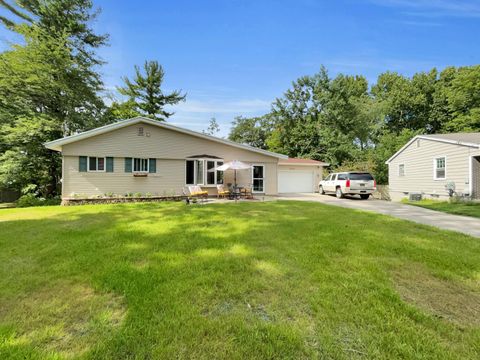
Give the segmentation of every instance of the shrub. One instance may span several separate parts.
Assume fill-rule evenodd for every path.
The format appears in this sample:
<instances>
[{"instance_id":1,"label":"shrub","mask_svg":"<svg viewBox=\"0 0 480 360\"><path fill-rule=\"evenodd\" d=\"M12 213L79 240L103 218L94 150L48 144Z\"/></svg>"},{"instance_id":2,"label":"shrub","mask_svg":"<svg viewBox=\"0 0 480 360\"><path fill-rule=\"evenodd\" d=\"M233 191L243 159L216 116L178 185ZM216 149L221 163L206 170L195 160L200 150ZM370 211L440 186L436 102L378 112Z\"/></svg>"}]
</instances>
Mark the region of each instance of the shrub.
<instances>
[{"instance_id":1,"label":"shrub","mask_svg":"<svg viewBox=\"0 0 480 360\"><path fill-rule=\"evenodd\" d=\"M48 198L48 199L40 197L36 197L34 194L30 193L22 196L18 199L16 203L17 207L22 207L41 206L45 206L58 205L62 202L60 198Z\"/></svg>"},{"instance_id":2,"label":"shrub","mask_svg":"<svg viewBox=\"0 0 480 360\"><path fill-rule=\"evenodd\" d=\"M140 192L135 192L133 195L133 196L139 198L137 197L142 197L142 193Z\"/></svg>"},{"instance_id":3,"label":"shrub","mask_svg":"<svg viewBox=\"0 0 480 360\"><path fill-rule=\"evenodd\" d=\"M470 198L462 196L456 195L455 195L449 198L449 202L453 204L476 205L478 205L479 204Z\"/></svg>"}]
</instances>

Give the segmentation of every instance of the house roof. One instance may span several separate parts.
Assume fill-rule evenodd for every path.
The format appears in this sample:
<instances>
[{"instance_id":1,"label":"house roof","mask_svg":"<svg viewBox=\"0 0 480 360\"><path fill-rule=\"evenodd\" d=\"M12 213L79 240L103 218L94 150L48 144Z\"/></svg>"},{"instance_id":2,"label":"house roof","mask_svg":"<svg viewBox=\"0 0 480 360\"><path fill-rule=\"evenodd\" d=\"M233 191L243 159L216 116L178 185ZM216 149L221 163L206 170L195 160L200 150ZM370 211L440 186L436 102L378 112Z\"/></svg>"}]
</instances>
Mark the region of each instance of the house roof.
<instances>
[{"instance_id":1,"label":"house roof","mask_svg":"<svg viewBox=\"0 0 480 360\"><path fill-rule=\"evenodd\" d=\"M408 142L404 146L385 162L387 164L389 163L396 157L401 153L411 144L418 139L422 139L440 142L454 145L471 147L480 149L480 132L474 133L458 133L440 134L418 135L413 138Z\"/></svg>"},{"instance_id":2,"label":"house roof","mask_svg":"<svg viewBox=\"0 0 480 360\"><path fill-rule=\"evenodd\" d=\"M283 159L279 161L279 164L282 165L288 164L295 165L308 165L325 166L329 166L329 164L324 162L311 159L293 158L289 158L287 159Z\"/></svg>"},{"instance_id":3,"label":"house roof","mask_svg":"<svg viewBox=\"0 0 480 360\"><path fill-rule=\"evenodd\" d=\"M473 144L477 146L480 144L480 132L477 132L473 133L458 133L440 134L426 135L422 135L422 137L433 139L442 140L448 140L463 143Z\"/></svg>"},{"instance_id":4,"label":"house roof","mask_svg":"<svg viewBox=\"0 0 480 360\"><path fill-rule=\"evenodd\" d=\"M286 155L276 153L246 145L237 143L229 140L219 138L187 129L179 127L166 123L143 117L135 117L135 118L123 120L77 134L66 137L45 143L44 146L51 150L60 151L62 150L62 146L78 141L109 132L121 128L139 123L144 123L170 130L209 140L245 150L254 152L281 159L288 159Z\"/></svg>"}]
</instances>

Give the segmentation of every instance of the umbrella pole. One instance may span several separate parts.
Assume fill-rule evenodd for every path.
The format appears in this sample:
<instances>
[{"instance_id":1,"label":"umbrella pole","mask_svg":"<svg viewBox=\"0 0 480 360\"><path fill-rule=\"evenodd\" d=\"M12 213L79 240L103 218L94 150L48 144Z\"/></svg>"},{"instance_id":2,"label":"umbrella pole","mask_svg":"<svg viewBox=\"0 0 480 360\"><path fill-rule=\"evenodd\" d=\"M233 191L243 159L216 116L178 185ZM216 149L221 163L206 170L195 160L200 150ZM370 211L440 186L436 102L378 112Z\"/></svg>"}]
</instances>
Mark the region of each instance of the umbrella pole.
<instances>
[{"instance_id":1,"label":"umbrella pole","mask_svg":"<svg viewBox=\"0 0 480 360\"><path fill-rule=\"evenodd\" d=\"M237 193L236 195L237 187L236 172L238 170L234 169L234 189L235 203L237 203Z\"/></svg>"}]
</instances>

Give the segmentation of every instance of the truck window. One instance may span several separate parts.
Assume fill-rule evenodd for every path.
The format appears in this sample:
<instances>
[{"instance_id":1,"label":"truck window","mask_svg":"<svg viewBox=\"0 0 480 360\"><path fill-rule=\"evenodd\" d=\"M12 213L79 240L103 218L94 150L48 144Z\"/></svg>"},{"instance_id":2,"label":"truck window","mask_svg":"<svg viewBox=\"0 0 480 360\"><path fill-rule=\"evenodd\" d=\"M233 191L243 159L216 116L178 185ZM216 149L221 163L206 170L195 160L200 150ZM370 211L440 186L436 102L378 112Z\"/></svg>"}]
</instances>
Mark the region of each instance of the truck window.
<instances>
[{"instance_id":1,"label":"truck window","mask_svg":"<svg viewBox=\"0 0 480 360\"><path fill-rule=\"evenodd\" d=\"M358 180L369 181L374 180L373 176L371 174L367 173L350 173L349 176L350 180Z\"/></svg>"}]
</instances>

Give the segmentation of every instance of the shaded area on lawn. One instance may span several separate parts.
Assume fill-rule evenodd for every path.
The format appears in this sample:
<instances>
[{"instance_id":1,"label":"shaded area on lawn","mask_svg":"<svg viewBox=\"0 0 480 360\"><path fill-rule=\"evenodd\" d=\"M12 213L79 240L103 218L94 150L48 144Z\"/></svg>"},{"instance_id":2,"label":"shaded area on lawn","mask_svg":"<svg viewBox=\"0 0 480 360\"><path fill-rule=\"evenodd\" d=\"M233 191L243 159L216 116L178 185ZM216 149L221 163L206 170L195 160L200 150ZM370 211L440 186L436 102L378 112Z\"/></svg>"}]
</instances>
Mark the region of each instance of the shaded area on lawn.
<instances>
[{"instance_id":1,"label":"shaded area on lawn","mask_svg":"<svg viewBox=\"0 0 480 360\"><path fill-rule=\"evenodd\" d=\"M343 359L400 357L475 358L479 352L480 333L477 324L466 321L454 311L449 316L437 317L442 308L426 307L422 295L437 299L451 294L450 287L470 287L459 306L467 304L478 312L480 262L478 258L480 243L476 239L378 215L318 204L290 202L188 206L181 204L141 204L88 206L76 208L45 208L4 210L0 215L0 310L0 340L0 357L52 357L123 358L136 356L140 358L302 358L323 357ZM416 299L411 295L420 263L422 271L446 286L415 288ZM53 308L40 317L28 318L33 308ZM398 277L399 269L414 276ZM71 343L62 334L77 340ZM66 288L58 291L58 283Z\"/></svg>"},{"instance_id":2,"label":"shaded area on lawn","mask_svg":"<svg viewBox=\"0 0 480 360\"><path fill-rule=\"evenodd\" d=\"M425 199L420 201L403 201L408 204L421 207L437 211L453 214L480 218L480 203L472 201L461 201L453 202L433 200L427 200Z\"/></svg>"}]
</instances>

